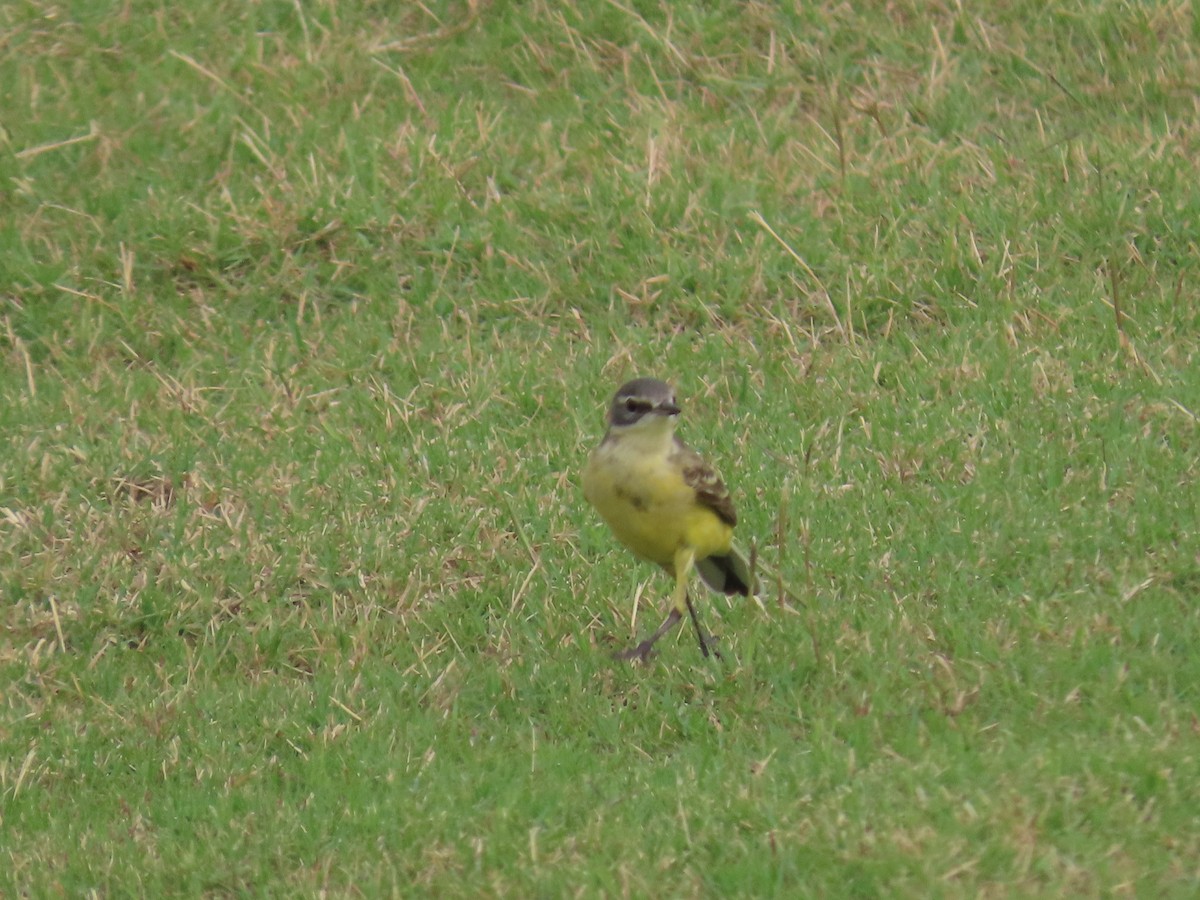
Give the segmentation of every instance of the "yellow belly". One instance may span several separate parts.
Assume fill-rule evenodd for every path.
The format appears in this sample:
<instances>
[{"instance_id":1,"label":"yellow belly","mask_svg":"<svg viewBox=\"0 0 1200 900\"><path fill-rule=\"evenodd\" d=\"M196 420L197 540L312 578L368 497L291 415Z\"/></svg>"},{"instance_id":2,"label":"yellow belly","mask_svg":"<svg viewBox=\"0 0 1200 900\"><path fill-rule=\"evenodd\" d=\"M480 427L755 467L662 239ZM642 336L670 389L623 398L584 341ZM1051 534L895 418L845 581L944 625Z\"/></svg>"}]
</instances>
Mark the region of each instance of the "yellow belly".
<instances>
[{"instance_id":1,"label":"yellow belly","mask_svg":"<svg viewBox=\"0 0 1200 900\"><path fill-rule=\"evenodd\" d=\"M697 502L694 490L685 483L680 473L668 465L665 455L642 455L625 452L619 445L602 445L593 453L584 472L583 483L585 497L598 511L620 541L640 557L673 572L677 549L692 548L697 560L716 554L727 554L731 549L732 528L707 506Z\"/></svg>"}]
</instances>

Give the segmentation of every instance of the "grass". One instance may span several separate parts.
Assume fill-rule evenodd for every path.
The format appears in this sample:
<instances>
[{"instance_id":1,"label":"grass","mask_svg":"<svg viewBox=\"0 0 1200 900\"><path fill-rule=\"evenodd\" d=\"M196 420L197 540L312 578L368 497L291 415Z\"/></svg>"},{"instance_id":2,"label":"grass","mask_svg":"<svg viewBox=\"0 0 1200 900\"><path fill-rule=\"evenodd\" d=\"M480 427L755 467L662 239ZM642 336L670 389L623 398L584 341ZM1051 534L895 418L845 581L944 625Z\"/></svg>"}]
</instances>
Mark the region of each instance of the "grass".
<instances>
[{"instance_id":1,"label":"grass","mask_svg":"<svg viewBox=\"0 0 1200 900\"><path fill-rule=\"evenodd\" d=\"M29 0L0 9L0 610L0 847L0 895L1193 896L1200 885L1197 744L1200 414L1196 15L1183 2L1010 3L982 12L949 5L462 3L217 3L186 8ZM576 481L613 388L634 373L671 377L684 404L684 436L721 466L739 502L739 534L798 591L804 605L702 598L702 617L721 637L725 663L703 662L683 628L646 667L615 664L608 655L657 622L669 583L622 551L583 502Z\"/></svg>"}]
</instances>

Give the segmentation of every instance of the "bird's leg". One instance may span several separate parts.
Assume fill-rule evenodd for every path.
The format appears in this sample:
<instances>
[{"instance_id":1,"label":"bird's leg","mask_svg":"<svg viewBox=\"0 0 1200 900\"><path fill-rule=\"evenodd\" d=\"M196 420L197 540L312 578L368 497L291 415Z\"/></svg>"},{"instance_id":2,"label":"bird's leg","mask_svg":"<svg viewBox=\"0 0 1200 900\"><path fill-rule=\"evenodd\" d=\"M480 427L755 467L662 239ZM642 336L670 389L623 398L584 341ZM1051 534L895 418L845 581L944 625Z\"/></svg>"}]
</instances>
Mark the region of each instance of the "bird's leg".
<instances>
[{"instance_id":1,"label":"bird's leg","mask_svg":"<svg viewBox=\"0 0 1200 900\"><path fill-rule=\"evenodd\" d=\"M710 656L710 647L700 626L697 613L688 593L687 588L689 574L694 565L695 553L693 549L686 547L676 551L674 562L676 575L676 586L673 598L673 609L681 615L685 608L689 614L695 630L702 656L706 658ZM719 659L721 655L713 648L711 653Z\"/></svg>"},{"instance_id":2,"label":"bird's leg","mask_svg":"<svg viewBox=\"0 0 1200 900\"><path fill-rule=\"evenodd\" d=\"M618 659L638 659L646 661L656 641L679 622L685 609L689 614L694 627L702 655L706 658L711 654L720 659L720 655L715 648L710 648L699 623L698 616L687 591L688 578L694 563L695 553L693 549L684 547L676 552L674 560L674 567L676 578L676 586L673 593L671 610L664 622L652 635L632 648L613 655Z\"/></svg>"},{"instance_id":3,"label":"bird's leg","mask_svg":"<svg viewBox=\"0 0 1200 900\"><path fill-rule=\"evenodd\" d=\"M682 548L676 551L674 559L674 569L676 577L676 586L673 594L671 610L664 622L652 635L631 649L615 655L619 659L634 659L647 660L654 643L679 622L688 603L686 594L687 578L694 561L694 550Z\"/></svg>"},{"instance_id":4,"label":"bird's leg","mask_svg":"<svg viewBox=\"0 0 1200 900\"><path fill-rule=\"evenodd\" d=\"M632 648L614 654L614 658L623 660L630 659L639 659L646 662L655 642L678 623L682 616L680 611L673 608L661 626L649 637Z\"/></svg>"},{"instance_id":5,"label":"bird's leg","mask_svg":"<svg viewBox=\"0 0 1200 900\"><path fill-rule=\"evenodd\" d=\"M711 654L719 660L723 658L720 653L714 646L710 648L700 626L695 608L689 596L685 594L685 599L688 611L692 620L702 655L706 658Z\"/></svg>"}]
</instances>

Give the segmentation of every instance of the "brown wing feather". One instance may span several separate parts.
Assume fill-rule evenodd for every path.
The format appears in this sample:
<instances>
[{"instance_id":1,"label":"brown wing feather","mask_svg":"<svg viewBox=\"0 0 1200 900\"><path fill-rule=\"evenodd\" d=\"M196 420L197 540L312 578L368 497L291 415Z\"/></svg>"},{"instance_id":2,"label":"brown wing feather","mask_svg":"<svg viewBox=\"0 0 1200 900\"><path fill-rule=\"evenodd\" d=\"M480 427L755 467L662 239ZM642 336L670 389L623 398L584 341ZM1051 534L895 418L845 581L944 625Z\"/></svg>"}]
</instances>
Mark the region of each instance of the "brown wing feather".
<instances>
[{"instance_id":1,"label":"brown wing feather","mask_svg":"<svg viewBox=\"0 0 1200 900\"><path fill-rule=\"evenodd\" d=\"M729 492L717 471L698 454L677 438L672 453L680 463L685 481L696 492L699 502L710 508L724 521L731 526L736 526L737 517Z\"/></svg>"}]
</instances>

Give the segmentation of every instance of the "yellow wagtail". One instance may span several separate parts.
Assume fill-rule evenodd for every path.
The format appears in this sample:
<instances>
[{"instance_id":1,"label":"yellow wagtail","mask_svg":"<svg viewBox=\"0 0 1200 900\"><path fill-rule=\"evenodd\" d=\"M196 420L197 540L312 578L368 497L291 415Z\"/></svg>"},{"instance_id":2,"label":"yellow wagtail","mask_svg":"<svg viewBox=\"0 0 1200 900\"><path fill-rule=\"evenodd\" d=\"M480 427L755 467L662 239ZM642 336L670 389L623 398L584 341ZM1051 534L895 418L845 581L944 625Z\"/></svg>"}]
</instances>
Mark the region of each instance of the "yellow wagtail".
<instances>
[{"instance_id":1,"label":"yellow wagtail","mask_svg":"<svg viewBox=\"0 0 1200 900\"><path fill-rule=\"evenodd\" d=\"M716 471L674 434L680 410L671 387L662 381L641 377L622 386L614 396L608 418L609 428L600 445L592 452L583 474L583 492L621 542L641 558L659 565L676 578L670 614L651 636L616 658L645 660L657 640L680 621L685 608L691 617L702 654L707 658L710 650L686 587L693 566L711 589L728 594L750 595L753 580L746 559L732 546L732 534L737 518L729 492Z\"/></svg>"}]
</instances>

